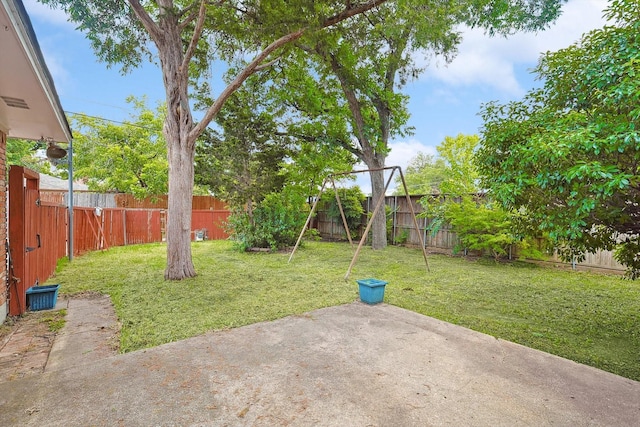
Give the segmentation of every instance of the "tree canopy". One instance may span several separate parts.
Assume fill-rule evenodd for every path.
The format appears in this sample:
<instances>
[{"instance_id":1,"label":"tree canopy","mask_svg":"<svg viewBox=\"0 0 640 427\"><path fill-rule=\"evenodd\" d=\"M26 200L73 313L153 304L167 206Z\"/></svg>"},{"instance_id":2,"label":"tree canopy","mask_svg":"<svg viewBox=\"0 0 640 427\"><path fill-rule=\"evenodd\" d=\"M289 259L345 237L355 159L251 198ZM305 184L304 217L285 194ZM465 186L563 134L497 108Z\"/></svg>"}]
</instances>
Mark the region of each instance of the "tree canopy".
<instances>
[{"instance_id":1,"label":"tree canopy","mask_svg":"<svg viewBox=\"0 0 640 427\"><path fill-rule=\"evenodd\" d=\"M441 184L446 178L446 165L444 160L436 155L419 152L416 156L411 159L403 173L409 193L418 195L439 194ZM398 175L395 179L396 188L395 195L404 195L404 189L402 185L401 177Z\"/></svg>"},{"instance_id":2,"label":"tree canopy","mask_svg":"<svg viewBox=\"0 0 640 427\"><path fill-rule=\"evenodd\" d=\"M475 152L479 144L479 136L459 134L454 137L447 136L436 148L438 155L431 155L420 152L415 157L411 159L404 173L405 180L410 194L420 194L424 195L437 194L443 194L459 196L478 192L479 175L474 162ZM404 194L400 177L397 177L395 182L397 187L396 194Z\"/></svg>"},{"instance_id":3,"label":"tree canopy","mask_svg":"<svg viewBox=\"0 0 640 427\"><path fill-rule=\"evenodd\" d=\"M477 157L477 165L483 176L483 183L507 209L523 212L540 231L545 232L558 244L565 258L583 255L585 251L617 248L616 259L628 266L631 277L637 277L640 272L640 123L640 6L636 0L613 0L604 16L614 23L584 35L579 42L559 51L546 53L541 58L535 72L544 82L543 87L527 94L523 100L505 105L490 103L483 107L482 145Z\"/></svg>"},{"instance_id":4,"label":"tree canopy","mask_svg":"<svg viewBox=\"0 0 640 427\"><path fill-rule=\"evenodd\" d=\"M215 120L222 131L208 129L199 140L196 156L196 183L207 186L212 192L235 208L251 207L252 202L259 202L265 195L281 189L285 178L282 172L284 160L291 155L290 140L279 131L279 124L276 117L280 115L278 106L269 101L266 83L262 79L250 78L243 87L236 91L229 99Z\"/></svg>"},{"instance_id":5,"label":"tree canopy","mask_svg":"<svg viewBox=\"0 0 640 427\"><path fill-rule=\"evenodd\" d=\"M38 156L38 151L46 149L46 143L41 141L26 140L15 138L8 138L6 146L6 161L7 165L16 165L25 167L41 173L52 175L56 174L55 168L52 168L51 164L42 156Z\"/></svg>"},{"instance_id":6,"label":"tree canopy","mask_svg":"<svg viewBox=\"0 0 640 427\"><path fill-rule=\"evenodd\" d=\"M485 28L489 33L507 34L517 30L541 29L557 16L562 2L554 0L509 2L485 0L475 1L408 0L387 2L345 23L341 23L331 32L311 40L301 39L296 42L302 53L283 65L287 84L287 92L293 103L302 113L303 119L316 123L325 131L324 135L337 146L353 154L370 169L373 202L384 196L384 167L391 139L410 134L411 130L407 125L409 115L407 109L407 96L401 92L404 85L424 71L415 61L417 57L441 56L448 61L455 56L457 46L461 40L459 25L464 24ZM386 246L386 226L384 217L380 215L373 219L372 236L372 247L377 250Z\"/></svg>"},{"instance_id":7,"label":"tree canopy","mask_svg":"<svg viewBox=\"0 0 640 427\"><path fill-rule=\"evenodd\" d=\"M314 47L325 37L329 48L334 48L341 37L347 37L352 31L342 31L336 36L324 30L348 21L364 52L374 52L366 45L376 46L368 37L370 32L354 18L389 2L391 14L387 17L404 16L404 12L420 11L397 27L393 22L376 21L382 36L394 41L399 34L407 29L431 27L435 34L448 33L439 23L464 23L485 28L490 32L508 32L515 29L541 29L558 15L562 0L428 0L300 0L296 1L268 0L191 1L158 0L151 2L136 0L39 0L44 3L63 9L88 37L99 59L111 64L120 63L124 72L145 60L155 61L161 68L166 97L167 112L163 127L164 136L168 146L169 173L166 278L178 280L196 275L191 256L190 233L196 140L220 111L230 95L240 87L249 76L267 68L288 54L291 43L298 41L303 45ZM211 92L212 64L223 63L238 71L205 109L199 121L195 120L192 111L193 91ZM372 106L379 112L398 103L399 97L386 90L381 96L372 92L381 103ZM389 123L384 121L376 131L384 134L390 130ZM399 65L390 60L388 71L397 70ZM384 83L395 84L395 77L390 79L386 73ZM381 156L385 156L386 147L376 146ZM348 74L341 74L341 82L351 78ZM352 82L343 87L354 89ZM359 61L364 57L350 57ZM392 117L385 110L383 116ZM376 180L373 187L380 188ZM348 44L342 49L352 49Z\"/></svg>"},{"instance_id":8,"label":"tree canopy","mask_svg":"<svg viewBox=\"0 0 640 427\"><path fill-rule=\"evenodd\" d=\"M74 129L74 178L84 180L92 191L111 191L124 192L142 198L166 194L168 168L166 143L162 134L162 124L165 112L163 105L154 111L147 108L144 101L128 97L128 102L132 104L138 115L132 116L132 120L121 123L110 122L94 117L78 114L71 115L71 122Z\"/></svg>"},{"instance_id":9,"label":"tree canopy","mask_svg":"<svg viewBox=\"0 0 640 427\"><path fill-rule=\"evenodd\" d=\"M168 148L169 173L167 239L167 265L164 277L175 281L196 275L191 255L190 234L196 141L219 112L231 94L238 89L249 76L269 67L286 52L287 45L305 36L311 37L324 29L383 4L386 0L344 1L332 1L301 0L294 2L275 0L221 1L195 0L189 1L159 0L152 2L141 2L137 0L40 0L41 2L63 9L88 37L99 59L111 64L120 63L124 72L146 60L156 62L161 68L166 97L167 111L162 129ZM199 121L194 120L192 108L195 93L211 92L210 80L214 63L238 70L217 96L209 96L212 101L205 109Z\"/></svg>"}]
</instances>

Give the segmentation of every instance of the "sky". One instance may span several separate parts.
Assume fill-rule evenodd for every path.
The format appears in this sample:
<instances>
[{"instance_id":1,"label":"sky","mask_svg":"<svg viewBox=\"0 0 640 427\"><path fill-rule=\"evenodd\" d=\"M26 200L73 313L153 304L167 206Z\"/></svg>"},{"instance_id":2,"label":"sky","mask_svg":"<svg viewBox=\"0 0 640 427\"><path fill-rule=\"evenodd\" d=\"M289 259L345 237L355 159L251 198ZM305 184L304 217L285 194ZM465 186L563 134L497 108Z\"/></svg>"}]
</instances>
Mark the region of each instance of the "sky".
<instances>
[{"instance_id":1,"label":"sky","mask_svg":"<svg viewBox=\"0 0 640 427\"><path fill-rule=\"evenodd\" d=\"M489 37L481 31L463 28L463 42L459 45L457 57L448 65L433 59L428 63L425 72L403 89L410 96L409 109L411 116L409 123L415 130L412 136L390 142L391 151L386 161L386 166L399 166L404 170L411 159L421 152L436 155L436 148L446 137L461 134L478 134L482 121L478 114L483 103L494 101L502 103L521 99L526 92L540 84L531 73L542 53L561 49L579 40L582 34L604 25L603 10L607 5L607 0L569 0L563 7L562 16L545 31L536 33L520 33L507 37ZM164 100L164 91L161 73L155 65L147 64L124 76L116 65L110 68L98 61L83 33L75 29L75 25L68 22L64 13L54 10L33 0L23 0L33 26L47 65L52 75L63 109L68 113L80 113L116 121L128 120L134 112L125 99L130 95L140 98L146 95L149 108ZM365 193L371 192L368 181L361 173L357 183Z\"/></svg>"}]
</instances>

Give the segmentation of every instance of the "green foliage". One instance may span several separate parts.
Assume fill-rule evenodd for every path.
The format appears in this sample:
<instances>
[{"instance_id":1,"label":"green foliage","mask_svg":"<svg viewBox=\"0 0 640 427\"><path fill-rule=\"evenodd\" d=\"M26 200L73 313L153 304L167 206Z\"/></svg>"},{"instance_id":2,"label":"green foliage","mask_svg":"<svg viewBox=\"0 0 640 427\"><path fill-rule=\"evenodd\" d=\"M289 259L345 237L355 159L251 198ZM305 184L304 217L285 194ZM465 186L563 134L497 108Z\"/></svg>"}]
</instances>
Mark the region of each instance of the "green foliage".
<instances>
[{"instance_id":1,"label":"green foliage","mask_svg":"<svg viewBox=\"0 0 640 427\"><path fill-rule=\"evenodd\" d=\"M441 193L440 186L446 180L447 172L446 170L447 166L443 159L430 154L419 152L416 156L411 159L406 169L403 173L409 194L415 195L434 194ZM399 173L395 179L396 189L394 195L404 195L405 193Z\"/></svg>"},{"instance_id":2,"label":"green foliage","mask_svg":"<svg viewBox=\"0 0 640 427\"><path fill-rule=\"evenodd\" d=\"M362 217L365 213L363 203L367 198L358 186L348 188L338 188L338 193L349 231L354 238L358 235L362 224ZM328 190L323 193L320 203L326 211L328 216L339 224L343 222L335 192L336 191Z\"/></svg>"},{"instance_id":3,"label":"green foliage","mask_svg":"<svg viewBox=\"0 0 640 427\"><path fill-rule=\"evenodd\" d=\"M26 140L13 138L7 138L6 151L6 162L7 166L15 165L25 167L43 174L56 175L52 170L50 163L45 159L36 155L36 151L46 149L46 144L39 141Z\"/></svg>"},{"instance_id":4,"label":"green foliage","mask_svg":"<svg viewBox=\"0 0 640 427\"><path fill-rule=\"evenodd\" d=\"M455 137L445 137L444 141L437 146L437 150L441 159L446 163L445 174L445 178L440 186L440 191L445 194L456 196L466 195L478 192L478 186L479 174L473 162L476 150L479 143L479 137L476 135L467 135L459 134Z\"/></svg>"},{"instance_id":5,"label":"green foliage","mask_svg":"<svg viewBox=\"0 0 640 427\"><path fill-rule=\"evenodd\" d=\"M404 176L410 194L445 194L455 196L459 196L478 192L478 185L479 175L473 161L480 138L476 135L467 135L459 134L454 137L447 136L436 148L439 156L428 155L420 152L410 161ZM396 179L396 194L405 194L399 175Z\"/></svg>"},{"instance_id":6,"label":"green foliage","mask_svg":"<svg viewBox=\"0 0 640 427\"><path fill-rule=\"evenodd\" d=\"M126 100L137 110L137 116L121 124L108 122L98 118L77 114L71 115L71 122L74 129L74 174L76 178L85 180L91 191L115 191L131 194L140 199L151 196L164 195L168 189L168 171L167 148L162 132L162 127L165 111L164 107L159 106L155 112L147 108L144 99L140 100L130 97Z\"/></svg>"},{"instance_id":7,"label":"green foliage","mask_svg":"<svg viewBox=\"0 0 640 427\"><path fill-rule=\"evenodd\" d=\"M469 196L465 196L458 202L446 202L443 207L442 215L445 221L450 224L453 230L459 238L459 242L454 251L455 252L465 249L479 251L483 253L487 252L497 259L508 254L509 246L517 242L512 233L511 223L509 214L499 207L485 202L477 201Z\"/></svg>"},{"instance_id":8,"label":"green foliage","mask_svg":"<svg viewBox=\"0 0 640 427\"><path fill-rule=\"evenodd\" d=\"M292 155L290 138L280 133L277 118L281 113L280 108L269 95L268 82L261 76L254 76L246 81L244 86L232 95L215 119L222 132L208 129L198 141L195 160L195 183L207 188L234 208L241 208L249 203L261 201L265 195L282 189L286 177L283 171L284 160Z\"/></svg>"},{"instance_id":9,"label":"green foliage","mask_svg":"<svg viewBox=\"0 0 640 427\"><path fill-rule=\"evenodd\" d=\"M402 245L406 243L409 237L409 231L405 229L404 228L401 232L396 235L394 242L394 244L398 245Z\"/></svg>"},{"instance_id":10,"label":"green foliage","mask_svg":"<svg viewBox=\"0 0 640 427\"><path fill-rule=\"evenodd\" d=\"M240 250L245 251L251 248L268 248L272 250L276 250L294 245L305 223L309 210L304 197L286 189L279 193L270 193L250 211L237 210L229 217L228 224L234 245Z\"/></svg>"},{"instance_id":11,"label":"green foliage","mask_svg":"<svg viewBox=\"0 0 640 427\"><path fill-rule=\"evenodd\" d=\"M476 164L482 175L484 186L509 210L523 211L532 224L555 241L565 259L583 257L585 252L619 247L615 253L618 260L628 266L630 277L637 277L640 270L637 237L640 233L640 201L638 164L640 160L640 50L638 5L635 0L612 1L606 15L617 23L585 34L579 42L567 48L543 55L535 71L545 83L542 89L531 91L522 101L504 105L490 103L482 107L482 116L484 120L483 139Z\"/></svg>"}]
</instances>

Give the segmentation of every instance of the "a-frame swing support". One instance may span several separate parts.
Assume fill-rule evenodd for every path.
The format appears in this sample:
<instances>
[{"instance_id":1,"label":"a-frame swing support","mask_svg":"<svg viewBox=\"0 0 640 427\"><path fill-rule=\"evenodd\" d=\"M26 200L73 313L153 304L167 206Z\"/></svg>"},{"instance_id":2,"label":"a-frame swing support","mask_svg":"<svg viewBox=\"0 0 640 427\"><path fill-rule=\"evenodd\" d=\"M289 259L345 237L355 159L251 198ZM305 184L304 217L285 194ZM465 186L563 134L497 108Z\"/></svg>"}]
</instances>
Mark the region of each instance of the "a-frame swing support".
<instances>
[{"instance_id":1,"label":"a-frame swing support","mask_svg":"<svg viewBox=\"0 0 640 427\"><path fill-rule=\"evenodd\" d=\"M328 175L324 181L318 194L313 204L306 222L290 255L288 262L291 262L294 254L299 245L306 230L309 225L314 214L318 203L328 182L332 183L345 230L350 243L353 244L350 233L334 179L335 177L375 171L388 170L392 171L386 183L384 190L385 195L396 170L399 172L406 198L414 224L416 230L419 231L419 226L417 220L402 171L399 166L388 167L345 172ZM344 280L348 280L349 276L363 246L372 224L374 218L384 204L385 198L383 195L378 201L371 216L368 221L358 246L345 275ZM421 235L418 231L418 235L427 271L430 271L425 244Z\"/></svg>"}]
</instances>

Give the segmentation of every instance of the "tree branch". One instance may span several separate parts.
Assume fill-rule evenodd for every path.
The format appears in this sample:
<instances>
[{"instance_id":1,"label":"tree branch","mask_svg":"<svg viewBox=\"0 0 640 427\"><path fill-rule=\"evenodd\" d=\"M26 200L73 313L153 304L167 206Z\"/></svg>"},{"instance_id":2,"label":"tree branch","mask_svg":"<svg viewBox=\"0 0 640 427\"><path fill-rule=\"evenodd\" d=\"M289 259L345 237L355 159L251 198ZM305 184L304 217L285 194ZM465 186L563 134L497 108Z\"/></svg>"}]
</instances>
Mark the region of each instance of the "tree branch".
<instances>
[{"instance_id":1,"label":"tree branch","mask_svg":"<svg viewBox=\"0 0 640 427\"><path fill-rule=\"evenodd\" d=\"M128 0L129 3L134 12L145 28L156 42L156 45L159 45L159 43L162 38L162 32L157 24L151 17L140 3L139 0Z\"/></svg>"},{"instance_id":2,"label":"tree branch","mask_svg":"<svg viewBox=\"0 0 640 427\"><path fill-rule=\"evenodd\" d=\"M222 108L227 99L238 89L247 78L262 68L261 63L273 52L279 48L302 37L303 34L309 30L309 27L305 27L283 36L271 43L250 62L234 79L222 92L214 102L207 110L203 118L189 133L189 139L194 141L205 129ZM325 20L320 26L321 29L329 27L361 13L376 7L384 3L389 0L370 0L356 7L348 8L341 12Z\"/></svg>"},{"instance_id":3,"label":"tree branch","mask_svg":"<svg viewBox=\"0 0 640 427\"><path fill-rule=\"evenodd\" d=\"M205 22L206 14L206 0L201 0L201 2L198 14L198 20L191 39L189 43L188 47L184 55L182 63L180 66L180 70L186 70L191 59L196 51L197 45L203 31Z\"/></svg>"}]
</instances>

